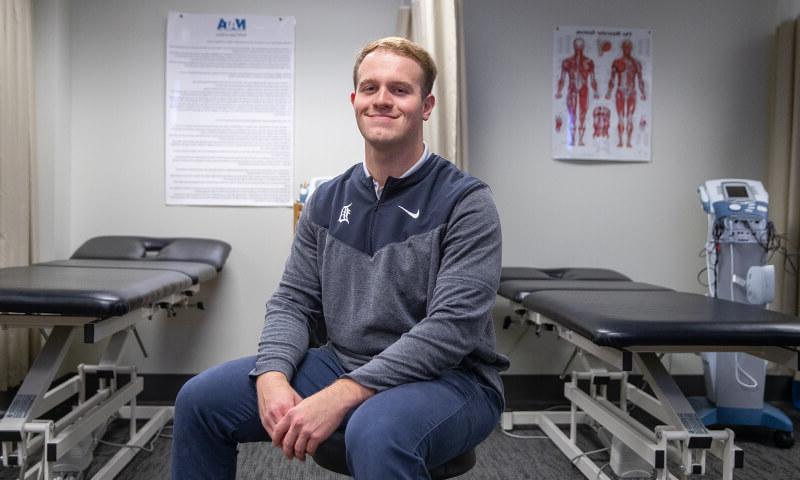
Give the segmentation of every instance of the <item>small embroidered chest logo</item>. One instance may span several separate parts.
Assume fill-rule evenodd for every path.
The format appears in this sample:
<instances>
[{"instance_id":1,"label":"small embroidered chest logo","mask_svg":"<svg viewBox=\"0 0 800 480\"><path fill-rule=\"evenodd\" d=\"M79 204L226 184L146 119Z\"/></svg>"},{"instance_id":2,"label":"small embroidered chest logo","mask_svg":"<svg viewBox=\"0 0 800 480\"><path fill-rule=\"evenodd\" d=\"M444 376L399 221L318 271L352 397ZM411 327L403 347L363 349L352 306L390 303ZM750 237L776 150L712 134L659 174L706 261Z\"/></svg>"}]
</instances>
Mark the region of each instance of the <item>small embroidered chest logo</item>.
<instances>
[{"instance_id":1,"label":"small embroidered chest logo","mask_svg":"<svg viewBox=\"0 0 800 480\"><path fill-rule=\"evenodd\" d=\"M341 223L345 222L349 224L349 216L351 212L350 208L352 204L352 202L342 207L338 221L340 223Z\"/></svg>"},{"instance_id":2,"label":"small embroidered chest logo","mask_svg":"<svg viewBox=\"0 0 800 480\"><path fill-rule=\"evenodd\" d=\"M403 207L399 205L397 206L412 218L416 219L418 218L420 214L420 210L418 208L416 212L412 212Z\"/></svg>"}]
</instances>

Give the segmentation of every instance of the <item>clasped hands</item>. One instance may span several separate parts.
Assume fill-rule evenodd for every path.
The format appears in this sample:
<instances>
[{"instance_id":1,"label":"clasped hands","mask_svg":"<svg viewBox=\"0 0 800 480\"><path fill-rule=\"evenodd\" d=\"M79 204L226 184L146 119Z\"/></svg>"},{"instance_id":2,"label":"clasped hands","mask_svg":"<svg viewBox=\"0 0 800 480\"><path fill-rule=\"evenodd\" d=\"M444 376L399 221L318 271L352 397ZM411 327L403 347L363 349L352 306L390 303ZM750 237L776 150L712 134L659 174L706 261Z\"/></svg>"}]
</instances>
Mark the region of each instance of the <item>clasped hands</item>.
<instances>
[{"instance_id":1,"label":"clasped hands","mask_svg":"<svg viewBox=\"0 0 800 480\"><path fill-rule=\"evenodd\" d=\"M282 372L268 372L258 377L256 383L260 419L263 426L271 438L274 446L281 449L288 459L296 458L304 462L306 454L313 455L320 443L327 439L339 426L347 412L371 396L374 392L352 380L340 379L324 389L304 399L299 396Z\"/></svg>"}]
</instances>

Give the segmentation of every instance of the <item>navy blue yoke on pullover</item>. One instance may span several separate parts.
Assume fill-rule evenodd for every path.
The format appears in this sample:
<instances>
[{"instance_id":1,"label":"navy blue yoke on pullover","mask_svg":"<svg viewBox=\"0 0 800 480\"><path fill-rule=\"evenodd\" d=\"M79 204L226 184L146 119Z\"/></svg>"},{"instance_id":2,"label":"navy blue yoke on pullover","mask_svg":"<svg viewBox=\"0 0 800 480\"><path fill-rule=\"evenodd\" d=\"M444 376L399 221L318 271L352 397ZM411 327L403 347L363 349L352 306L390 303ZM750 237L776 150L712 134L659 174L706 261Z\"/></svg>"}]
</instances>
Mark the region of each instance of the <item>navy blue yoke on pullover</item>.
<instances>
[{"instance_id":1,"label":"navy blue yoke on pullover","mask_svg":"<svg viewBox=\"0 0 800 480\"><path fill-rule=\"evenodd\" d=\"M268 303L254 375L269 371L282 371L290 380L308 348L311 332L323 321L329 339L325 347L333 350L348 371L344 376L377 391L410 382L437 378L445 369L460 368L472 371L485 383L503 394L499 372L509 366L507 358L497 353L491 312L500 276L501 240L499 217L487 186L434 154L416 171L403 179L388 178L380 198L376 198L373 182L360 163L318 188L304 209L281 282Z\"/></svg>"},{"instance_id":2,"label":"navy blue yoke on pullover","mask_svg":"<svg viewBox=\"0 0 800 480\"><path fill-rule=\"evenodd\" d=\"M457 201L471 190L484 187L482 183L473 177L467 176L440 157L433 155L408 177L400 179L389 177L386 181L380 199L376 197L372 178L366 175L361 164L354 165L338 179L346 180L322 184L330 188L321 188L315 195L320 195L311 213L313 222L329 230L329 234L359 251L371 255L390 243L403 242L409 237L431 231L447 221ZM350 214L347 221L340 221L342 214L341 207L349 205Z\"/></svg>"}]
</instances>

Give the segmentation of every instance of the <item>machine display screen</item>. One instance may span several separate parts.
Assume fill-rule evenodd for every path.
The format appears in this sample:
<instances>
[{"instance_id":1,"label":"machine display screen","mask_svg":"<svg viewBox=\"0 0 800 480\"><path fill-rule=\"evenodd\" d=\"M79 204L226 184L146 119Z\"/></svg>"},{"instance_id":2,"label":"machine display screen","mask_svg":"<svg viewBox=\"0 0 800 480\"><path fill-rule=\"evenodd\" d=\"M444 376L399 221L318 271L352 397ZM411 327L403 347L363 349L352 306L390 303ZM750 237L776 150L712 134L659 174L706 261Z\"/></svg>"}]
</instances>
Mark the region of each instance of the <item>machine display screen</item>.
<instances>
[{"instance_id":1,"label":"machine display screen","mask_svg":"<svg viewBox=\"0 0 800 480\"><path fill-rule=\"evenodd\" d=\"M741 185L725 185L726 198L749 198L748 190L745 186Z\"/></svg>"}]
</instances>

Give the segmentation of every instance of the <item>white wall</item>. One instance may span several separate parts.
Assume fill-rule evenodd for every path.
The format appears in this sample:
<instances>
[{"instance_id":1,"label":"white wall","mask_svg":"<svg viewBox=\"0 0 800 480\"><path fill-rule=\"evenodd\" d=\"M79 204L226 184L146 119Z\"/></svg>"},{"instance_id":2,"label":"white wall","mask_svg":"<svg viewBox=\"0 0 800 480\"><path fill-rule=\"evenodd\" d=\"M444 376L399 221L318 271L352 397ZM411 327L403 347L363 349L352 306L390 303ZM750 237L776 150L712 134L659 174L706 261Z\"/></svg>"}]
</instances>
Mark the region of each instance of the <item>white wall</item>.
<instances>
[{"instance_id":1,"label":"white wall","mask_svg":"<svg viewBox=\"0 0 800 480\"><path fill-rule=\"evenodd\" d=\"M694 190L703 179L725 176L762 178L766 145L771 35L779 20L798 13L798 1L682 0L667 2L622 0L496 1L464 0L469 92L471 170L493 188L504 227L504 264L544 266L579 265L615 268L639 280L702 293L694 278L704 262L697 255L705 237L705 221ZM295 183L312 176L338 173L363 156L348 100L351 61L358 48L367 41L393 32L399 0L364 1L144 0L36 0L37 84L42 194L42 229L52 236L42 241L41 258L64 258L89 236L111 234L206 236L227 240L234 250L218 282L204 291L208 310L202 314L183 312L176 319L144 325L141 332L152 356L140 364L144 373L193 373L225 360L255 352L266 300L276 285L291 241L291 210L284 208L164 207L164 61L165 19L169 9L198 13L286 15L296 16ZM653 28L653 162L642 164L553 162L549 155L552 30L555 25L591 25ZM560 342L527 334L515 349L511 373L557 373L568 352ZM499 332L500 350L508 350L522 329ZM679 361L678 372L697 372L699 363L690 358ZM497 309L498 319L504 315L503 303Z\"/></svg>"},{"instance_id":2,"label":"white wall","mask_svg":"<svg viewBox=\"0 0 800 480\"><path fill-rule=\"evenodd\" d=\"M38 0L34 3L33 36L35 51L34 66L36 86L36 135L37 145L39 208L39 236L40 242L38 254L41 259L64 258L71 253L68 248L71 228L70 203L70 165L71 103L69 19L67 2L59 0Z\"/></svg>"},{"instance_id":3,"label":"white wall","mask_svg":"<svg viewBox=\"0 0 800 480\"><path fill-rule=\"evenodd\" d=\"M618 0L513 1L491 2L464 0L469 106L471 173L486 181L493 189L501 217L504 236L504 265L591 266L616 269L636 279L681 290L705 293L695 278L705 262L698 255L706 236L706 219L699 205L696 188L704 179L724 177L763 178L767 142L769 74L773 32L777 24L776 2L753 2L749 0L679 0L667 2ZM558 25L572 25L649 28L653 30L652 162L631 164L554 161L550 156L551 96L553 28ZM530 334L522 339L512 355L512 372L558 372L570 350L547 336L540 340ZM699 372L699 361L689 356L677 364L677 372ZM507 351L522 329L500 332L500 348Z\"/></svg>"},{"instance_id":4,"label":"white wall","mask_svg":"<svg viewBox=\"0 0 800 480\"><path fill-rule=\"evenodd\" d=\"M211 237L225 240L234 247L219 281L205 289L206 312L182 312L177 318L145 324L139 328L151 358L142 361L132 342L127 348L144 373L194 373L226 360L255 352L264 314L264 302L278 283L292 237L292 212L290 208L236 208L170 207L164 206L164 105L166 16L169 10L197 13L291 16L297 17L295 59L295 183L312 176L336 174L363 158L363 144L354 123L348 95L352 89L351 66L359 47L377 37L393 34L400 0L319 2L311 0L297 1L215 0L81 1L36 0L38 38L50 39L52 29L66 23L69 31L59 33L58 40L37 42L38 98L47 100L40 112L40 139L55 138L67 132L68 138L59 146L70 148L68 155L43 152L42 162L50 172L43 175L43 222L67 222L65 230L50 228L41 255L44 260L65 257L90 236L114 234ZM67 119L57 111L47 112L52 103L72 106ZM53 198L47 191L70 191L66 198ZM69 58L69 71L61 71L59 58ZM57 169L70 171L71 175L55 175Z\"/></svg>"},{"instance_id":5,"label":"white wall","mask_svg":"<svg viewBox=\"0 0 800 480\"><path fill-rule=\"evenodd\" d=\"M781 21L794 20L800 13L800 0L775 0L775 17L777 21Z\"/></svg>"}]
</instances>

